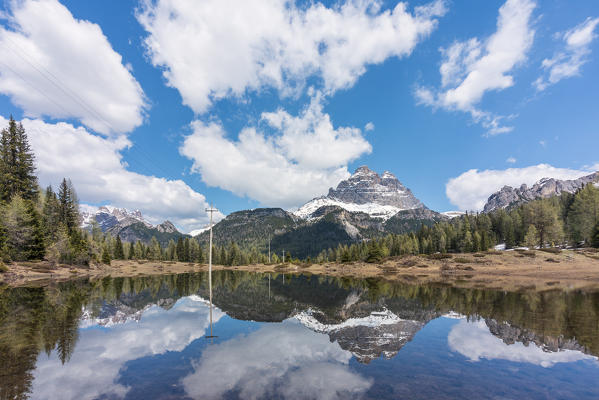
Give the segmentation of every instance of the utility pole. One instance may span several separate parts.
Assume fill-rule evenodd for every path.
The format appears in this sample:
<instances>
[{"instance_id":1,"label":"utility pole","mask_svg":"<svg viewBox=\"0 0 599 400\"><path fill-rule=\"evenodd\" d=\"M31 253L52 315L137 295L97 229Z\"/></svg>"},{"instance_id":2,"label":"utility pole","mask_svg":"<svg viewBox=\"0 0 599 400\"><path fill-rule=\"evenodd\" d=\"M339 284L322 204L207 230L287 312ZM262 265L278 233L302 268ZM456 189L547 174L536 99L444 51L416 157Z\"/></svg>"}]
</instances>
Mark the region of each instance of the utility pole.
<instances>
[{"instance_id":1,"label":"utility pole","mask_svg":"<svg viewBox=\"0 0 599 400\"><path fill-rule=\"evenodd\" d=\"M212 325L212 251L213 233L212 229L213 223L213 212L217 211L211 204L205 211L210 213L210 225L209 231L210 229L209 238L209 295L210 307L209 311L210 317L210 334L209 338L213 338Z\"/></svg>"},{"instance_id":2,"label":"utility pole","mask_svg":"<svg viewBox=\"0 0 599 400\"><path fill-rule=\"evenodd\" d=\"M268 261L270 265L271 262L271 238L269 234L268 249Z\"/></svg>"}]
</instances>

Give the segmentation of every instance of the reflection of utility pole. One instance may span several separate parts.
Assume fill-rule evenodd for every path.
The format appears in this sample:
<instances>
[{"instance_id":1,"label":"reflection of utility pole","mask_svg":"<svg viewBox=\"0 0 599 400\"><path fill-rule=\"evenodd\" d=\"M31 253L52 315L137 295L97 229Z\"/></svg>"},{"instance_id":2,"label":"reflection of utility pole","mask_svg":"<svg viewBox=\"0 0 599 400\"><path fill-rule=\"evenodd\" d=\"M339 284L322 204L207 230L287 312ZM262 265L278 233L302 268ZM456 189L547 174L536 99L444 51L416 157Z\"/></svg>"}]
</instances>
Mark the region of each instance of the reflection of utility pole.
<instances>
[{"instance_id":1,"label":"reflection of utility pole","mask_svg":"<svg viewBox=\"0 0 599 400\"><path fill-rule=\"evenodd\" d=\"M212 230L213 218L213 212L218 211L211 206L205 210L210 213L210 223L209 246L209 297L210 307L209 311L210 325L210 335L206 338L214 338L212 330L212 248L213 234Z\"/></svg>"},{"instance_id":2,"label":"reflection of utility pole","mask_svg":"<svg viewBox=\"0 0 599 400\"><path fill-rule=\"evenodd\" d=\"M269 301L271 297L270 288L270 272L268 275L268 281L269 297Z\"/></svg>"}]
</instances>

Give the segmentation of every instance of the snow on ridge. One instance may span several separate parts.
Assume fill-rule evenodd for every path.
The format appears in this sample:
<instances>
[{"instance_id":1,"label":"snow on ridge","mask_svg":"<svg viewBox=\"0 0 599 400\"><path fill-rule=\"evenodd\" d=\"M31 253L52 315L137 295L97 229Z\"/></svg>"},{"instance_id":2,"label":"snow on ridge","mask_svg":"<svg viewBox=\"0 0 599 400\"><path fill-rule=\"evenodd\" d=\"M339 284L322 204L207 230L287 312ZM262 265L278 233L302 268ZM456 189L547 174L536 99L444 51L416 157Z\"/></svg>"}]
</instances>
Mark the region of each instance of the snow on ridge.
<instances>
[{"instance_id":1,"label":"snow on ridge","mask_svg":"<svg viewBox=\"0 0 599 400\"><path fill-rule=\"evenodd\" d=\"M318 321L314 316L314 311L309 309L298 313L291 318L295 319L305 326L314 331L322 333L328 333L340 330L346 328L359 326L374 327L385 325L392 325L405 320L402 319L392 312L386 309L378 312L372 312L369 316L360 318L350 318L339 324L324 324Z\"/></svg>"},{"instance_id":2,"label":"snow on ridge","mask_svg":"<svg viewBox=\"0 0 599 400\"><path fill-rule=\"evenodd\" d=\"M450 312L444 314L441 316L450 319L462 319L466 318L466 316L460 313L458 313L454 311L450 311Z\"/></svg>"},{"instance_id":3,"label":"snow on ridge","mask_svg":"<svg viewBox=\"0 0 599 400\"><path fill-rule=\"evenodd\" d=\"M363 212L373 217L377 217L386 220L392 217L392 216L405 209L389 205L382 205L374 203L367 203L363 204L349 203L327 197L319 197L305 204L296 211L293 214L303 219L310 219L311 215L320 208L324 206L338 206L350 212Z\"/></svg>"},{"instance_id":4,"label":"snow on ridge","mask_svg":"<svg viewBox=\"0 0 599 400\"><path fill-rule=\"evenodd\" d=\"M441 212L441 214L451 219L457 217L461 216L465 214L465 212L461 211L444 211L446 212Z\"/></svg>"},{"instance_id":5,"label":"snow on ridge","mask_svg":"<svg viewBox=\"0 0 599 400\"><path fill-rule=\"evenodd\" d=\"M209 226L193 230L188 233L190 235L193 237L194 237L210 229Z\"/></svg>"},{"instance_id":6,"label":"snow on ridge","mask_svg":"<svg viewBox=\"0 0 599 400\"><path fill-rule=\"evenodd\" d=\"M129 322L139 322L144 314L153 307L161 307L156 303L150 303L141 309L131 313L126 313L120 310L118 310L111 316L103 318L93 317L91 309L84 307L80 318L79 327L81 329L94 326L111 327ZM196 302L208 305L210 304L208 300L196 294L192 294L178 299L175 306L183 299L187 299Z\"/></svg>"}]
</instances>

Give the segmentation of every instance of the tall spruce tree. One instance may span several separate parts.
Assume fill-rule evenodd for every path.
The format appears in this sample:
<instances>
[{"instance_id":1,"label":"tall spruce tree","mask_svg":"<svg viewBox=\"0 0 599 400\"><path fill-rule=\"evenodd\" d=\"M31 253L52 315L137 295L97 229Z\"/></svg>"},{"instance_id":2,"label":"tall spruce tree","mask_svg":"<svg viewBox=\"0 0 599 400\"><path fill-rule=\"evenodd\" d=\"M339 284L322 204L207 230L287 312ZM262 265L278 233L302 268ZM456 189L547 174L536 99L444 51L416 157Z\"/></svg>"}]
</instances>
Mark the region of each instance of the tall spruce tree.
<instances>
[{"instance_id":1,"label":"tall spruce tree","mask_svg":"<svg viewBox=\"0 0 599 400\"><path fill-rule=\"evenodd\" d=\"M0 141L0 157L2 160L0 164L0 195L1 199L7 202L14 196L18 195L26 200L34 200L38 192L38 186L35 174L34 156L29 144L25 130L21 124L17 124L11 115L9 122L9 126L2 130Z\"/></svg>"},{"instance_id":2,"label":"tall spruce tree","mask_svg":"<svg viewBox=\"0 0 599 400\"><path fill-rule=\"evenodd\" d=\"M47 241L51 242L56 239L56 234L60 221L60 207L58 199L51 186L48 186L45 192L43 210L42 209L44 229Z\"/></svg>"},{"instance_id":3,"label":"tall spruce tree","mask_svg":"<svg viewBox=\"0 0 599 400\"><path fill-rule=\"evenodd\" d=\"M77 225L78 214L76 202L76 198L72 189L72 184L64 178L60 185L58 197L59 203L59 215L60 221L67 229L70 234Z\"/></svg>"},{"instance_id":4,"label":"tall spruce tree","mask_svg":"<svg viewBox=\"0 0 599 400\"><path fill-rule=\"evenodd\" d=\"M114 258L118 260L126 259L125 258L123 244L120 238L120 235L117 235L114 251Z\"/></svg>"},{"instance_id":5,"label":"tall spruce tree","mask_svg":"<svg viewBox=\"0 0 599 400\"><path fill-rule=\"evenodd\" d=\"M596 248L599 248L599 221L595 226L593 233L592 240L592 246Z\"/></svg>"}]
</instances>

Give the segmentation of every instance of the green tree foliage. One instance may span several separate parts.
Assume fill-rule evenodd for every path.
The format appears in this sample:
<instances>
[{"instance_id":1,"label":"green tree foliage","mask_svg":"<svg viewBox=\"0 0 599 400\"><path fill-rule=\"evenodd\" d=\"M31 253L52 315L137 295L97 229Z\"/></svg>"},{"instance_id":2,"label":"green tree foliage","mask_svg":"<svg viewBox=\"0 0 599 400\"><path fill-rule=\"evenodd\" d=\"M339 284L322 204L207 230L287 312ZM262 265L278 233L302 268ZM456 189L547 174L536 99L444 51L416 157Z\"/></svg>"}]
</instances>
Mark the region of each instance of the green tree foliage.
<instances>
[{"instance_id":1,"label":"green tree foliage","mask_svg":"<svg viewBox=\"0 0 599 400\"><path fill-rule=\"evenodd\" d=\"M524 244L528 247L530 248L534 248L539 242L539 236L537 230L534 225L531 224L529 227L524 240Z\"/></svg>"},{"instance_id":2,"label":"green tree foliage","mask_svg":"<svg viewBox=\"0 0 599 400\"><path fill-rule=\"evenodd\" d=\"M575 196L567 215L567 224L570 235L575 244L580 242L591 243L592 236L594 227L599 223L599 189L590 184L579 191Z\"/></svg>"},{"instance_id":3,"label":"green tree foliage","mask_svg":"<svg viewBox=\"0 0 599 400\"><path fill-rule=\"evenodd\" d=\"M78 226L78 210L77 197L70 181L64 178L60 185L58 197L59 205L59 221L65 226L70 233Z\"/></svg>"},{"instance_id":4,"label":"green tree foliage","mask_svg":"<svg viewBox=\"0 0 599 400\"><path fill-rule=\"evenodd\" d=\"M379 244L377 240L373 240L369 242L368 247L368 254L367 252L366 262L371 263L376 263L381 261L383 257L383 253Z\"/></svg>"},{"instance_id":5,"label":"green tree foliage","mask_svg":"<svg viewBox=\"0 0 599 400\"><path fill-rule=\"evenodd\" d=\"M176 245L176 250L177 260L182 261L187 261L185 253L184 242L182 237L179 237L179 238Z\"/></svg>"},{"instance_id":6,"label":"green tree foliage","mask_svg":"<svg viewBox=\"0 0 599 400\"><path fill-rule=\"evenodd\" d=\"M105 245L103 248L101 257L101 261L103 264L110 265L111 263L111 258L110 253L107 246Z\"/></svg>"},{"instance_id":7,"label":"green tree foliage","mask_svg":"<svg viewBox=\"0 0 599 400\"><path fill-rule=\"evenodd\" d=\"M8 203L15 195L27 200L35 201L38 191L37 179L35 175L34 156L27 139L27 135L21 123L17 124L11 115L9 122L9 126L2 130L0 140L0 199Z\"/></svg>"},{"instance_id":8,"label":"green tree foliage","mask_svg":"<svg viewBox=\"0 0 599 400\"><path fill-rule=\"evenodd\" d=\"M9 203L2 207L2 211L0 214L1 224L5 233L5 240L6 254L10 259L18 261L20 260L41 259L44 254L44 238L40 218L34 208L32 202L23 199L18 195L13 197Z\"/></svg>"},{"instance_id":9,"label":"green tree foliage","mask_svg":"<svg viewBox=\"0 0 599 400\"><path fill-rule=\"evenodd\" d=\"M58 199L51 186L48 186L45 192L43 209L42 213L43 217L43 221L46 237L49 242L53 242L56 238L57 231L60 223L60 207Z\"/></svg>"},{"instance_id":10,"label":"green tree foliage","mask_svg":"<svg viewBox=\"0 0 599 400\"><path fill-rule=\"evenodd\" d=\"M124 249L123 244L119 235L117 235L117 236L114 248L114 259L121 260L125 259Z\"/></svg>"},{"instance_id":11,"label":"green tree foliage","mask_svg":"<svg viewBox=\"0 0 599 400\"><path fill-rule=\"evenodd\" d=\"M548 200L540 200L531 202L523 206L524 219L536 228L537 234L539 239L538 246L543 247L550 243L554 243L560 241L563 236L563 224L559 217L559 210L557 205Z\"/></svg>"},{"instance_id":12,"label":"green tree foliage","mask_svg":"<svg viewBox=\"0 0 599 400\"><path fill-rule=\"evenodd\" d=\"M599 221L595 226L593 232L591 245L596 248L599 248Z\"/></svg>"}]
</instances>

